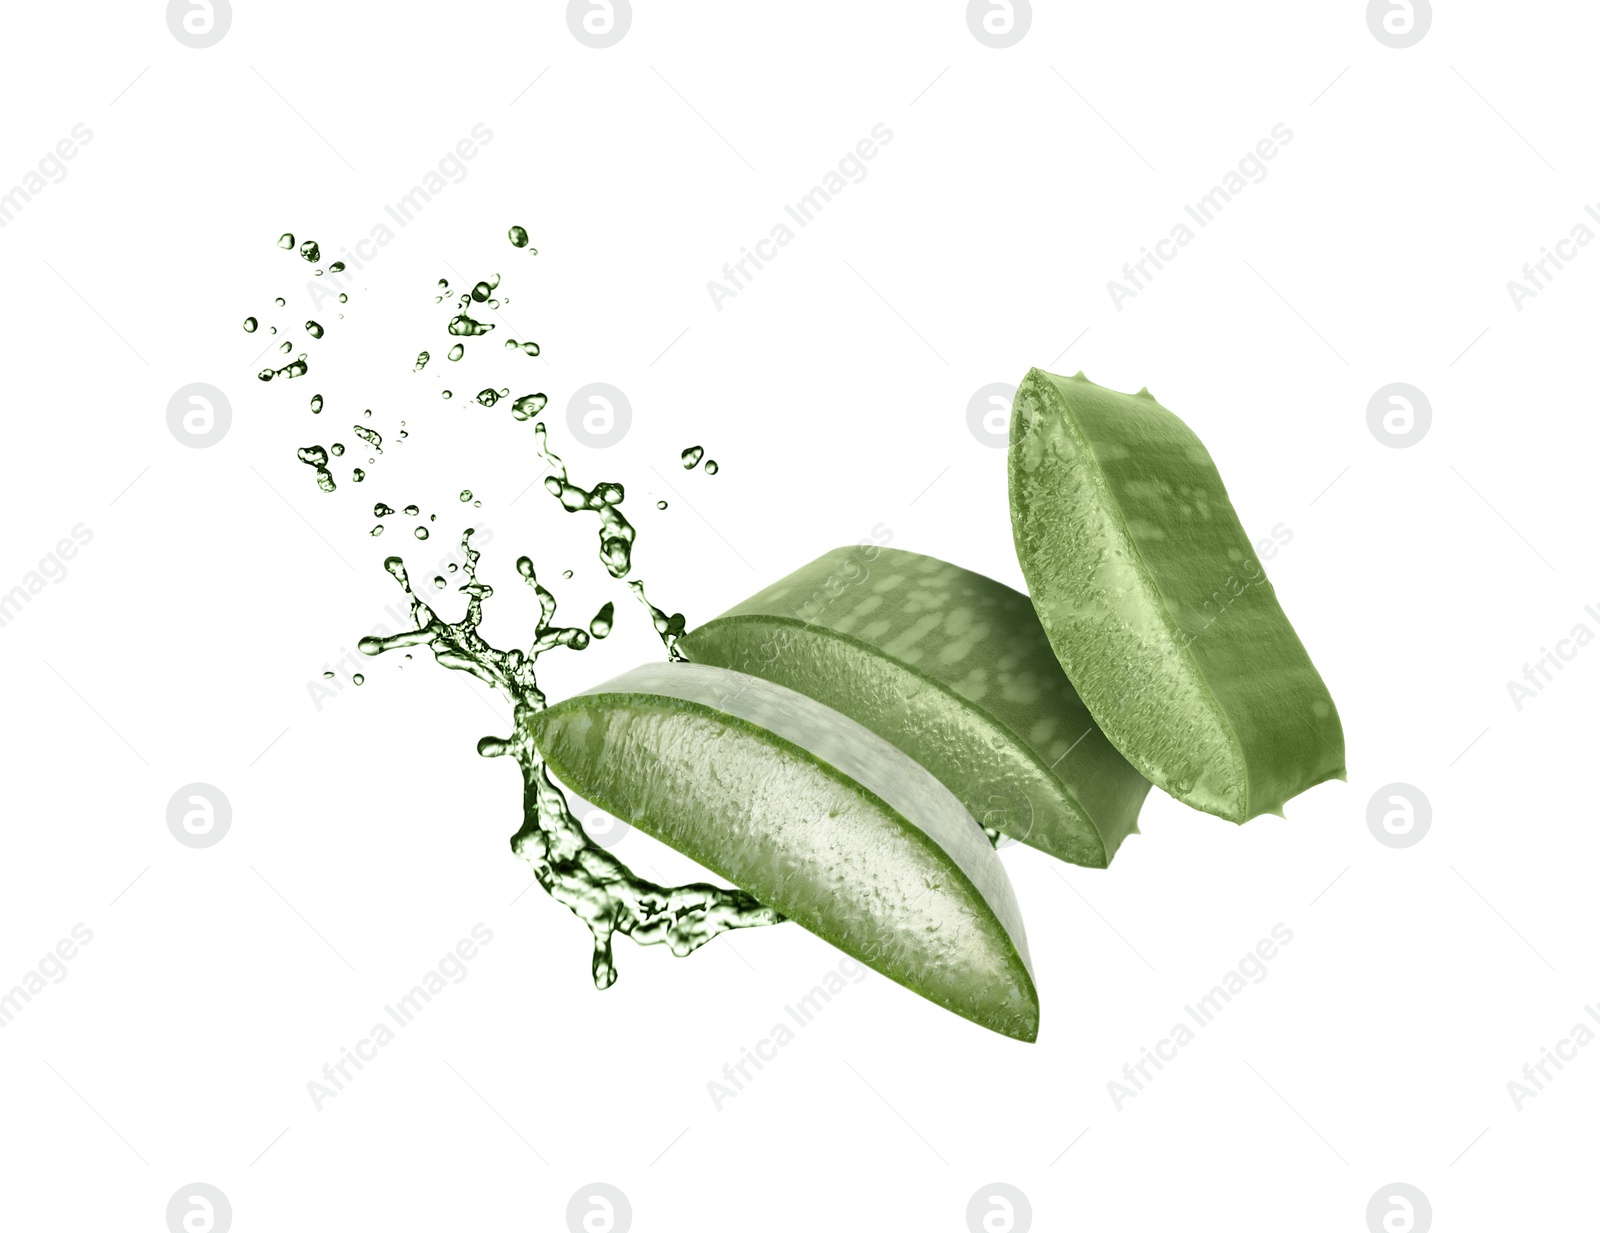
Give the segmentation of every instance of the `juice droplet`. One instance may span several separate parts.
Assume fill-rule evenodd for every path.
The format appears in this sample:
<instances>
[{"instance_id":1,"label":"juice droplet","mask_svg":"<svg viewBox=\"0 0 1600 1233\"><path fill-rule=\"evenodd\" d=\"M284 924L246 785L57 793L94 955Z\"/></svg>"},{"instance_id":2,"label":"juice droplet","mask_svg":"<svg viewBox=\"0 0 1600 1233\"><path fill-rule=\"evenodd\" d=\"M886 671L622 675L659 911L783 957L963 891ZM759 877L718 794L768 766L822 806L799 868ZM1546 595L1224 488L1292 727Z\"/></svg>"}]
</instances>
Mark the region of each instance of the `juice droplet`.
<instances>
[{"instance_id":1,"label":"juice droplet","mask_svg":"<svg viewBox=\"0 0 1600 1233\"><path fill-rule=\"evenodd\" d=\"M374 430L361 425L353 425L352 430L359 438L367 443L378 453L382 453L382 439L380 434Z\"/></svg>"},{"instance_id":2,"label":"juice droplet","mask_svg":"<svg viewBox=\"0 0 1600 1233\"><path fill-rule=\"evenodd\" d=\"M656 507L660 510L664 510L668 508L668 502L664 500L659 500Z\"/></svg>"},{"instance_id":3,"label":"juice droplet","mask_svg":"<svg viewBox=\"0 0 1600 1233\"><path fill-rule=\"evenodd\" d=\"M508 231L508 237L515 248L525 248L529 242L529 235L525 228L514 224Z\"/></svg>"},{"instance_id":4,"label":"juice droplet","mask_svg":"<svg viewBox=\"0 0 1600 1233\"><path fill-rule=\"evenodd\" d=\"M338 457L343 455L345 451L344 444L335 442L330 448L330 452L333 456Z\"/></svg>"},{"instance_id":5,"label":"juice droplet","mask_svg":"<svg viewBox=\"0 0 1600 1233\"><path fill-rule=\"evenodd\" d=\"M320 249L316 241L308 240L301 244L299 250L300 256L309 263L314 263L321 259Z\"/></svg>"},{"instance_id":6,"label":"juice droplet","mask_svg":"<svg viewBox=\"0 0 1600 1233\"><path fill-rule=\"evenodd\" d=\"M429 534L428 529L424 526L417 526L414 531L415 538L419 540L425 540L429 538Z\"/></svg>"},{"instance_id":7,"label":"juice droplet","mask_svg":"<svg viewBox=\"0 0 1600 1233\"><path fill-rule=\"evenodd\" d=\"M500 396L498 392L491 388L486 388L478 393L476 400L482 405L486 407L492 406L499 400Z\"/></svg>"},{"instance_id":8,"label":"juice droplet","mask_svg":"<svg viewBox=\"0 0 1600 1233\"><path fill-rule=\"evenodd\" d=\"M312 396L310 403L310 409L313 414L320 414L324 405L323 397L319 394Z\"/></svg>"},{"instance_id":9,"label":"juice droplet","mask_svg":"<svg viewBox=\"0 0 1600 1233\"><path fill-rule=\"evenodd\" d=\"M317 486L324 492L334 492L336 487L332 474L328 467L328 452L321 447L313 445L296 450L299 460L315 469Z\"/></svg>"},{"instance_id":10,"label":"juice droplet","mask_svg":"<svg viewBox=\"0 0 1600 1233\"><path fill-rule=\"evenodd\" d=\"M707 460L704 466L704 470L706 474L711 475L717 474L720 468L718 463L714 460Z\"/></svg>"},{"instance_id":11,"label":"juice droplet","mask_svg":"<svg viewBox=\"0 0 1600 1233\"><path fill-rule=\"evenodd\" d=\"M348 303L348 295L345 293L340 293L338 297L338 302L342 304Z\"/></svg>"},{"instance_id":12,"label":"juice droplet","mask_svg":"<svg viewBox=\"0 0 1600 1233\"><path fill-rule=\"evenodd\" d=\"M680 455L683 467L687 469L693 469L699 462L705 453L703 447L697 445L689 447L683 450Z\"/></svg>"},{"instance_id":13,"label":"juice droplet","mask_svg":"<svg viewBox=\"0 0 1600 1233\"><path fill-rule=\"evenodd\" d=\"M295 242L295 238L292 233L285 232L281 235L278 241L278 246L286 250L294 248Z\"/></svg>"},{"instance_id":14,"label":"juice droplet","mask_svg":"<svg viewBox=\"0 0 1600 1233\"><path fill-rule=\"evenodd\" d=\"M374 505L373 512L375 517L382 518L394 512L393 508L384 503L380 502Z\"/></svg>"},{"instance_id":15,"label":"juice droplet","mask_svg":"<svg viewBox=\"0 0 1600 1233\"><path fill-rule=\"evenodd\" d=\"M471 501L473 497L472 491L463 489L461 492L459 498L461 502L465 503Z\"/></svg>"},{"instance_id":16,"label":"juice droplet","mask_svg":"<svg viewBox=\"0 0 1600 1233\"><path fill-rule=\"evenodd\" d=\"M288 354L292 349L292 343L286 340L279 345L278 350L282 353Z\"/></svg>"},{"instance_id":17,"label":"juice droplet","mask_svg":"<svg viewBox=\"0 0 1600 1233\"><path fill-rule=\"evenodd\" d=\"M285 299L282 297L277 297L274 302L277 307L284 307L286 303ZM274 328L273 332L276 332Z\"/></svg>"},{"instance_id":18,"label":"juice droplet","mask_svg":"<svg viewBox=\"0 0 1600 1233\"><path fill-rule=\"evenodd\" d=\"M470 336L486 334L494 329L495 325L479 322L462 313L453 318L447 327L450 334L457 336Z\"/></svg>"},{"instance_id":19,"label":"juice droplet","mask_svg":"<svg viewBox=\"0 0 1600 1233\"><path fill-rule=\"evenodd\" d=\"M258 373L258 378L264 382L270 381L277 377L290 379L305 375L309 369L303 353L294 361L280 369L275 370L268 368Z\"/></svg>"},{"instance_id":20,"label":"juice droplet","mask_svg":"<svg viewBox=\"0 0 1600 1233\"><path fill-rule=\"evenodd\" d=\"M608 601L591 620L589 624L589 632L596 639L604 639L612 631L614 620L614 603Z\"/></svg>"},{"instance_id":21,"label":"juice droplet","mask_svg":"<svg viewBox=\"0 0 1600 1233\"><path fill-rule=\"evenodd\" d=\"M473 300L481 303L488 300L493 289L493 285L486 281L479 281L473 288L471 293Z\"/></svg>"},{"instance_id":22,"label":"juice droplet","mask_svg":"<svg viewBox=\"0 0 1600 1233\"><path fill-rule=\"evenodd\" d=\"M431 359L430 353L425 350L418 353L413 371L418 371L424 368Z\"/></svg>"},{"instance_id":23,"label":"juice droplet","mask_svg":"<svg viewBox=\"0 0 1600 1233\"><path fill-rule=\"evenodd\" d=\"M447 358L451 361L458 361L464 356L464 344L457 343L452 346L447 354Z\"/></svg>"},{"instance_id":24,"label":"juice droplet","mask_svg":"<svg viewBox=\"0 0 1600 1233\"><path fill-rule=\"evenodd\" d=\"M342 261L334 261L329 267L329 273L339 273L345 270L346 264Z\"/></svg>"},{"instance_id":25,"label":"juice droplet","mask_svg":"<svg viewBox=\"0 0 1600 1233\"><path fill-rule=\"evenodd\" d=\"M363 684L365 679L364 674L357 673L352 675L352 681L354 685L359 686Z\"/></svg>"},{"instance_id":26,"label":"juice droplet","mask_svg":"<svg viewBox=\"0 0 1600 1233\"><path fill-rule=\"evenodd\" d=\"M544 393L536 393L518 397L512 404L511 411L516 420L525 421L532 418L546 407L548 400Z\"/></svg>"},{"instance_id":27,"label":"juice droplet","mask_svg":"<svg viewBox=\"0 0 1600 1233\"><path fill-rule=\"evenodd\" d=\"M419 515L419 507L415 504L404 506L403 513L409 517L415 517Z\"/></svg>"},{"instance_id":28,"label":"juice droplet","mask_svg":"<svg viewBox=\"0 0 1600 1233\"><path fill-rule=\"evenodd\" d=\"M243 325L244 331L248 333L252 333L256 331L258 327L258 322L256 318L252 316L245 318Z\"/></svg>"},{"instance_id":29,"label":"juice droplet","mask_svg":"<svg viewBox=\"0 0 1600 1233\"><path fill-rule=\"evenodd\" d=\"M436 575L433 580L434 587L438 590L443 590L447 585L447 580L441 575Z\"/></svg>"},{"instance_id":30,"label":"juice droplet","mask_svg":"<svg viewBox=\"0 0 1600 1233\"><path fill-rule=\"evenodd\" d=\"M352 471L352 482L360 482L364 480L366 472L360 468L354 468Z\"/></svg>"},{"instance_id":31,"label":"juice droplet","mask_svg":"<svg viewBox=\"0 0 1600 1233\"><path fill-rule=\"evenodd\" d=\"M313 320L307 320L304 327L307 333L314 339L319 339L323 337L325 332L324 327Z\"/></svg>"}]
</instances>

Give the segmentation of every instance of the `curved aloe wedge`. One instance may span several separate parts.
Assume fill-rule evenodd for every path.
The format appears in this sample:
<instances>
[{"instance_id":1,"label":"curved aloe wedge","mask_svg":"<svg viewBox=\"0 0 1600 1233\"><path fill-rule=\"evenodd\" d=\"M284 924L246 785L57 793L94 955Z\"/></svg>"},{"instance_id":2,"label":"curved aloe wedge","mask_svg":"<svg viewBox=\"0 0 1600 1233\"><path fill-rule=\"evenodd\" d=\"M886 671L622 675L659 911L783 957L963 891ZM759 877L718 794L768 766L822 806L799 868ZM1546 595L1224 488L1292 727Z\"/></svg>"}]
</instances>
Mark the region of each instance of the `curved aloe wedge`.
<instances>
[{"instance_id":1,"label":"curved aloe wedge","mask_svg":"<svg viewBox=\"0 0 1600 1233\"><path fill-rule=\"evenodd\" d=\"M1149 784L1109 743L1064 675L1028 598L1003 584L933 558L897 550L857 546L829 552L685 636L679 644L690 659L757 675L808 695L868 727L932 772L984 826L1010 835L1061 859L1104 868L1124 837L1133 831Z\"/></svg>"},{"instance_id":2,"label":"curved aloe wedge","mask_svg":"<svg viewBox=\"0 0 1600 1233\"><path fill-rule=\"evenodd\" d=\"M583 796L701 863L857 959L926 998L997 1032L1030 1042L1037 1036L1038 1006L1021 919L1008 878L977 824L954 797L907 756L853 721L792 690L742 673L687 662L643 666L531 717L534 740L556 775Z\"/></svg>"},{"instance_id":3,"label":"curved aloe wedge","mask_svg":"<svg viewBox=\"0 0 1600 1233\"><path fill-rule=\"evenodd\" d=\"M1155 784L1191 806L1240 823L1262 812L1280 813L1284 801L1319 782L1345 776L1343 732L1330 695L1277 601L1206 449L1186 425L1144 390L1132 396L1032 368L1018 389L1012 420L1009 466L1011 512L1017 552L1039 617L1063 667L1110 741Z\"/></svg>"}]
</instances>

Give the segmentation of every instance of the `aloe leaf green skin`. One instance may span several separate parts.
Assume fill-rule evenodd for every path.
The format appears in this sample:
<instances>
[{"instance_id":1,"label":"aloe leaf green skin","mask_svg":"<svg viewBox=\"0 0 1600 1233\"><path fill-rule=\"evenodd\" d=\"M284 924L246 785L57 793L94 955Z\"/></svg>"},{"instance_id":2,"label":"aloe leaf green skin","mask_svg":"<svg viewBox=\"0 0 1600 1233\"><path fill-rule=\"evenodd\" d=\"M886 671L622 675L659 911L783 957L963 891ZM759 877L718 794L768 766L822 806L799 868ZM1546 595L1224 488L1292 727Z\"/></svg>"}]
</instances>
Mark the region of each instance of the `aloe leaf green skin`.
<instances>
[{"instance_id":1,"label":"aloe leaf green skin","mask_svg":"<svg viewBox=\"0 0 1600 1233\"><path fill-rule=\"evenodd\" d=\"M760 676L810 696L870 729L932 772L982 824L1074 864L1105 868L1125 836L1136 831L1138 812L1151 785L1106 739L1061 668L1028 597L994 580L931 557L863 544L831 551L691 632L679 644L690 659Z\"/></svg>"},{"instance_id":2,"label":"aloe leaf green skin","mask_svg":"<svg viewBox=\"0 0 1600 1233\"><path fill-rule=\"evenodd\" d=\"M903 753L849 718L780 685L726 669L684 662L646 665L530 717L534 741L555 775L577 793L707 867L850 955L925 998L996 1032L1027 1042L1037 1038L1038 1000L1019 909L1003 866L973 818L941 784Z\"/></svg>"},{"instance_id":3,"label":"aloe leaf green skin","mask_svg":"<svg viewBox=\"0 0 1600 1233\"><path fill-rule=\"evenodd\" d=\"M1145 390L1129 395L1034 368L1018 387L1012 418L1009 463L1010 504L1016 548L1034 605L1061 664L1110 741L1153 783L1190 806L1239 823L1264 812L1281 813L1283 802L1322 781L1345 777L1344 735L1333 701L1277 600L1207 451L1192 431Z\"/></svg>"}]
</instances>

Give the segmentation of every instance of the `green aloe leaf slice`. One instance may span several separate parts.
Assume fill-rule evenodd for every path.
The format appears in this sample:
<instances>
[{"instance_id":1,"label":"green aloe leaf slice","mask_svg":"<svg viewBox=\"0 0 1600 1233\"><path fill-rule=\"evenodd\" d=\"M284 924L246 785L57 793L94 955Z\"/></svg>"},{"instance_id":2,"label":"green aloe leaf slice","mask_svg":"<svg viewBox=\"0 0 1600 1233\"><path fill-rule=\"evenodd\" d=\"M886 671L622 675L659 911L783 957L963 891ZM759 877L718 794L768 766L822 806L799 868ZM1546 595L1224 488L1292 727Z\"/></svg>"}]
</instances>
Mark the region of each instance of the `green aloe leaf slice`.
<instances>
[{"instance_id":1,"label":"green aloe leaf slice","mask_svg":"<svg viewBox=\"0 0 1600 1233\"><path fill-rule=\"evenodd\" d=\"M684 636L679 645L690 659L757 675L808 695L868 727L933 773L983 825L1082 866L1105 867L1124 837L1133 831L1150 783L1107 741L1062 670L1028 597L994 580L927 556L864 544L831 551Z\"/></svg>"},{"instance_id":2,"label":"green aloe leaf slice","mask_svg":"<svg viewBox=\"0 0 1600 1233\"><path fill-rule=\"evenodd\" d=\"M531 717L534 740L555 774L576 792L709 868L835 946L913 991L985 1027L1028 1042L1036 1038L1039 1010L1020 913L1000 860L962 804L907 755L850 719L797 692L746 674L689 662L646 665Z\"/></svg>"},{"instance_id":3,"label":"green aloe leaf slice","mask_svg":"<svg viewBox=\"0 0 1600 1233\"><path fill-rule=\"evenodd\" d=\"M1344 735L1331 696L1280 606L1205 446L1180 419L1143 390L1133 396L1033 368L1019 387L1012 416L1009 467L1011 512L1017 552L1040 620L1067 674L1111 742L1153 783L1193 807L1239 822L1264 812L1281 813L1283 802L1319 782L1345 776Z\"/></svg>"}]
</instances>

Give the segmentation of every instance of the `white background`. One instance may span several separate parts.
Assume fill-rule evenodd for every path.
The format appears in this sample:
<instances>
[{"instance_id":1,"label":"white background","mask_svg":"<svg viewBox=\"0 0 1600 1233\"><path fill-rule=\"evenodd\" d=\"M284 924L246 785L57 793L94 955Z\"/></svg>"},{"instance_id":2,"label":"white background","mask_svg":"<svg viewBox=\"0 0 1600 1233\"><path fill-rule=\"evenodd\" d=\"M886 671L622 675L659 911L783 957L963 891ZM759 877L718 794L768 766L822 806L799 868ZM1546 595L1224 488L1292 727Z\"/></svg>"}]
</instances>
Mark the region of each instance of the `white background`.
<instances>
[{"instance_id":1,"label":"white background","mask_svg":"<svg viewBox=\"0 0 1600 1233\"><path fill-rule=\"evenodd\" d=\"M1595 14L1585 5L1450 4L1409 50L1378 42L1359 2L1039 6L1022 41L996 51L970 33L961 4L641 5L622 41L597 51L570 34L562 5L334 5L237 3L226 38L198 51L171 36L158 3L9 10L0 183L17 184L80 122L93 139L0 230L8 404L0 592L20 584L78 523L93 539L0 630L8 797L0 988L20 981L79 922L94 938L0 1033L8 1217L17 1228L162 1230L173 1193L201 1181L227 1194L234 1228L565 1229L569 1199L596 1180L624 1191L637 1229L964 1228L974 1192L1000 1181L1024 1192L1038 1228L1366 1230L1368 1200L1397 1181L1421 1188L1438 1229L1572 1228L1592 1164L1600 1049L1584 1049L1518 1111L1506 1087L1595 1002L1592 648L1518 710L1505 683L1593 614L1594 252L1582 253L1518 311L1505 286L1600 198L1592 129ZM1036 1045L1004 1041L869 973L718 1110L706 1088L840 960L793 925L722 937L688 959L618 940L619 984L593 990L586 932L507 851L520 803L514 767L474 755L506 708L455 672L390 655L318 708L308 690L400 594L378 564L399 543L424 578L471 516L490 529L491 638L525 640L533 611L510 562L530 552L574 623L615 597L618 635L542 673L556 698L660 653L633 599L594 564L594 520L567 516L542 490L529 426L463 399L489 383L549 393L552 440L582 482L623 481L651 596L697 623L827 549L890 527L894 541L1021 585L1005 508L1004 455L968 430L972 392L1038 366L1156 395L1208 443L1252 536L1293 531L1268 573L1342 710L1351 773L1239 828L1153 794L1110 871L1079 870L1015 845L1003 853L1025 913L1044 1011ZM274 243L288 229L338 255L479 123L493 140L353 282L343 320L309 305L309 267ZM480 921L494 939L423 1015L318 1112L305 1087ZM1119 1111L1106 1087L1280 921L1295 939L1224 1013ZM1220 217L1120 311L1105 288L1280 122L1294 138ZM719 311L705 287L881 122L894 138L816 221ZM495 339L469 350L452 403L434 282L494 272L508 297ZM294 449L344 439L367 406L382 431L408 423L364 484L320 494ZM330 327L305 381L258 383L267 337L240 331L248 313L285 327L313 315ZM166 827L168 798L198 780L230 799L232 828L213 848L183 847ZM1367 428L1368 398L1391 381L1423 389L1434 418L1419 445L1391 449ZM216 445L190 449L167 429L168 398L193 381L226 393L233 423ZM574 441L566 402L594 380L625 391L634 423L608 450ZM1368 830L1368 800L1398 781L1431 801L1432 829L1411 848L1386 847ZM430 544L367 537L373 500L439 512ZM634 833L616 851L649 875L694 877L687 863ZM675 460L697 442L724 466L714 479ZM505 334L542 343L539 361L499 351ZM529 227L537 258L505 242L511 222Z\"/></svg>"}]
</instances>

